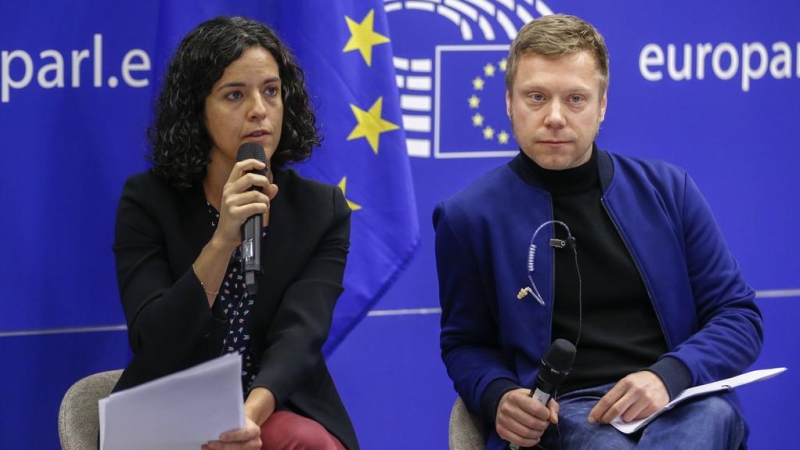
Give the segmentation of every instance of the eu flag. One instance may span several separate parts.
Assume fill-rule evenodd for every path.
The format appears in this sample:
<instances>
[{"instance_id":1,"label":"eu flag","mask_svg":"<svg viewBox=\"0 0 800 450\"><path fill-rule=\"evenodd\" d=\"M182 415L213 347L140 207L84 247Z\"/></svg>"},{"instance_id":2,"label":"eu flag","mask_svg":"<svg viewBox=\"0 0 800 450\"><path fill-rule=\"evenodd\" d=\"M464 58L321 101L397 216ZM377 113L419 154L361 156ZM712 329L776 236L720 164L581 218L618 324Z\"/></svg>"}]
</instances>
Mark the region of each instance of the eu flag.
<instances>
[{"instance_id":1,"label":"eu flag","mask_svg":"<svg viewBox=\"0 0 800 450\"><path fill-rule=\"evenodd\" d=\"M514 156L519 153L506 112L505 97L505 74L508 45L443 45L436 48L439 73L437 81L437 103L441 111L435 149L439 158Z\"/></svg>"},{"instance_id":2,"label":"eu flag","mask_svg":"<svg viewBox=\"0 0 800 450\"><path fill-rule=\"evenodd\" d=\"M292 50L306 75L307 85L317 112L317 123L324 137L322 147L315 149L311 161L296 168L305 176L339 186L343 190L352 210L351 247L344 279L345 290L338 302L325 352L328 356L393 284L415 253L419 240L418 222L393 65L391 38L382 0L285 0L228 2L224 0L203 0L198 2L161 2L155 67L161 74L166 60L162 55L171 53L183 35L204 20L220 15L242 15L261 21L271 27Z\"/></svg>"}]
</instances>

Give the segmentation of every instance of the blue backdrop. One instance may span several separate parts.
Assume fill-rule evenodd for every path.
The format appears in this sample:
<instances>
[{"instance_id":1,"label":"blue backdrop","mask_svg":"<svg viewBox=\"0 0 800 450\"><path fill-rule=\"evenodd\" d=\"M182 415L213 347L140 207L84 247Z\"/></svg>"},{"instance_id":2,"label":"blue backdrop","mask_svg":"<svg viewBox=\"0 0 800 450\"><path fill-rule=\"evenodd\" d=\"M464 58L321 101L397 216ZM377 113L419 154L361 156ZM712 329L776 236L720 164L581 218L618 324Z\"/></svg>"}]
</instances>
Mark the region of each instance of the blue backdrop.
<instances>
[{"instance_id":1,"label":"blue backdrop","mask_svg":"<svg viewBox=\"0 0 800 450\"><path fill-rule=\"evenodd\" d=\"M576 14L595 24L606 37L611 59L609 107L598 141L601 148L632 155L665 159L687 169L704 192L747 279L757 291L766 326L765 349L754 368L785 366L790 370L776 379L740 388L752 432L753 449L792 448L787 431L796 424L798 341L794 327L800 314L800 250L797 171L800 153L794 134L799 121L794 102L800 99L800 4L776 0L684 2L666 1L575 2L567 0L267 1L246 0L158 1L124 2L34 0L3 5L0 20L0 206L0 311L0 448L58 449L56 418L61 396L72 383L89 373L123 367L129 357L111 250L116 203L125 177L146 168L144 132L151 118L152 100L167 58L182 35L199 22L219 14L244 14L272 24L296 52L307 73L326 140L311 162L299 168L305 174L343 187L354 206L353 252L347 275L347 293L339 305L328 361L365 449L446 449L448 415L455 395L439 359L437 295L430 216L434 205L516 152L503 104L503 59L508 45L523 22L555 11Z\"/></svg>"}]
</instances>

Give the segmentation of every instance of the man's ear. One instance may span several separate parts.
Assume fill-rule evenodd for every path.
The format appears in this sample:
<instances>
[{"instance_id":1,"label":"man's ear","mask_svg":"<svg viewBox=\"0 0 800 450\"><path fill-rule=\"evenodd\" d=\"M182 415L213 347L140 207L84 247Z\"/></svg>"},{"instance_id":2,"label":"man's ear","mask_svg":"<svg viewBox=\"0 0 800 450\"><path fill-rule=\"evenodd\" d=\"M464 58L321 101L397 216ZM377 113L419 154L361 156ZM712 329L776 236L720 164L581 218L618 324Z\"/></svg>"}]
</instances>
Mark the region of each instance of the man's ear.
<instances>
[{"instance_id":1,"label":"man's ear","mask_svg":"<svg viewBox=\"0 0 800 450\"><path fill-rule=\"evenodd\" d=\"M601 100L600 107L600 122L603 122L605 115L607 107L607 92L605 92Z\"/></svg>"}]
</instances>

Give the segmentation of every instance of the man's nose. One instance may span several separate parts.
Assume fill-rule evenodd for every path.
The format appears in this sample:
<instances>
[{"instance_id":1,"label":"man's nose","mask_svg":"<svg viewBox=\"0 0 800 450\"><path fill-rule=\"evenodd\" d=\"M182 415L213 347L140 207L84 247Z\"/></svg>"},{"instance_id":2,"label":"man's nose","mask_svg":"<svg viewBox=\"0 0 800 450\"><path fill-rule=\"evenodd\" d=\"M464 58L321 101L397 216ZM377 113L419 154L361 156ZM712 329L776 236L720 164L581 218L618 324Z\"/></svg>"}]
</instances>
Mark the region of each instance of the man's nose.
<instances>
[{"instance_id":1,"label":"man's nose","mask_svg":"<svg viewBox=\"0 0 800 450\"><path fill-rule=\"evenodd\" d=\"M561 128L565 126L565 117L563 113L563 107L560 102L554 101L550 103L545 119L545 125L549 127L556 128Z\"/></svg>"}]
</instances>

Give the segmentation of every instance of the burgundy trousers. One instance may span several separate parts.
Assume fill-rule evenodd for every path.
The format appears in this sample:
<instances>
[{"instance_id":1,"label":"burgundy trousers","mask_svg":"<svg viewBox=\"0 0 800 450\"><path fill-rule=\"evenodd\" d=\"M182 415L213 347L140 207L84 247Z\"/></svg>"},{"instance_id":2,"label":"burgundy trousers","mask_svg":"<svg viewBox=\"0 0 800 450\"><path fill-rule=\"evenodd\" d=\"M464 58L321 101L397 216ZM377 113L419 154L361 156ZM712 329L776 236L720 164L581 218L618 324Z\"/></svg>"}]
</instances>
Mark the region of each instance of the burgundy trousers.
<instances>
[{"instance_id":1,"label":"burgundy trousers","mask_svg":"<svg viewBox=\"0 0 800 450\"><path fill-rule=\"evenodd\" d=\"M261 427L262 450L346 450L340 441L317 422L289 411L280 410L273 413Z\"/></svg>"}]
</instances>

